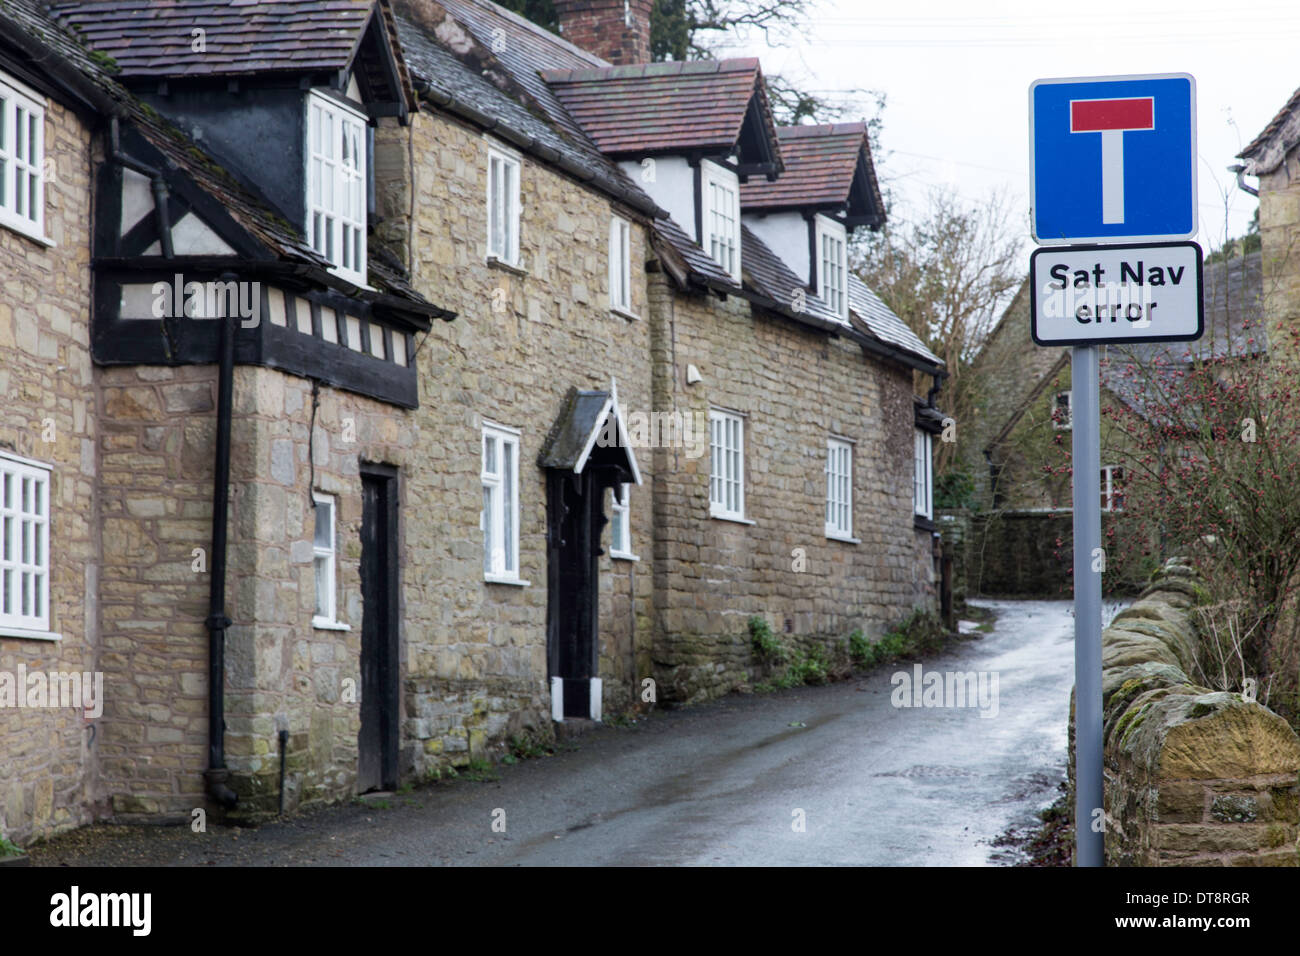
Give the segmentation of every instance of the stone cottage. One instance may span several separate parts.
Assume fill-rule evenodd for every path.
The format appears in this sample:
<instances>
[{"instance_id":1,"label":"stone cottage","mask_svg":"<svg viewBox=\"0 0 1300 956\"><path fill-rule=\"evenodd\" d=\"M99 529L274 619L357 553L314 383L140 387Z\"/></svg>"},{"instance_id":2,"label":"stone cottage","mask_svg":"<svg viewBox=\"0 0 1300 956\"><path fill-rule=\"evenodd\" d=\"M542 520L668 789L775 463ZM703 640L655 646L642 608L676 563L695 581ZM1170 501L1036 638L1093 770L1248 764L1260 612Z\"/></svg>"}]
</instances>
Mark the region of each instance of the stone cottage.
<instances>
[{"instance_id":1,"label":"stone cottage","mask_svg":"<svg viewBox=\"0 0 1300 956\"><path fill-rule=\"evenodd\" d=\"M754 670L745 621L759 613L798 643L839 642L855 627L874 635L934 597L928 442L942 414L911 390L915 370L941 381L942 365L845 267L848 233L884 218L863 127L780 128L773 122L758 61L646 65L649 4L557 3L568 42L484 0L236 3L8 0L0 10L0 104L19 149L1 147L0 284L0 542L0 831L20 841L98 818L188 819L196 807L254 816L391 787L499 750L511 740L634 706L650 686L660 702L696 700L746 683ZM93 706L8 707L4 680L38 669L103 679Z\"/></svg>"}]
</instances>

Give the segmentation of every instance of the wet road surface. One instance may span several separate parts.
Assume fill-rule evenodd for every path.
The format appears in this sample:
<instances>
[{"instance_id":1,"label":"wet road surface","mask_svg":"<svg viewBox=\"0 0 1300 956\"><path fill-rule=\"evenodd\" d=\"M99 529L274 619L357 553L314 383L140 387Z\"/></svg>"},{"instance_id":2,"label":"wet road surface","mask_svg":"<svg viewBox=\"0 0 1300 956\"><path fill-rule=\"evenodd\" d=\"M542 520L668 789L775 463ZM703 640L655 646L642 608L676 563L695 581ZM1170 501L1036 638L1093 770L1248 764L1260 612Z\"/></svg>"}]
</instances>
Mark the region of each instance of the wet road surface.
<instances>
[{"instance_id":1,"label":"wet road surface","mask_svg":"<svg viewBox=\"0 0 1300 956\"><path fill-rule=\"evenodd\" d=\"M198 835L187 828L92 828L33 851L33 864L330 865L843 865L984 865L1007 860L991 842L1010 827L1032 826L1037 811L1055 799L1065 770L1068 703L1073 674L1071 605L1062 601L980 601L999 615L993 631L922 663L923 672L984 672L986 694L996 674L996 716L991 696L973 706L893 706L896 672L915 675L913 664L889 666L841 684L723 700L712 704L654 715L630 728L602 728L580 739L578 749L501 768L498 780L437 785L371 802L315 812L255 829L212 828Z\"/></svg>"}]
</instances>

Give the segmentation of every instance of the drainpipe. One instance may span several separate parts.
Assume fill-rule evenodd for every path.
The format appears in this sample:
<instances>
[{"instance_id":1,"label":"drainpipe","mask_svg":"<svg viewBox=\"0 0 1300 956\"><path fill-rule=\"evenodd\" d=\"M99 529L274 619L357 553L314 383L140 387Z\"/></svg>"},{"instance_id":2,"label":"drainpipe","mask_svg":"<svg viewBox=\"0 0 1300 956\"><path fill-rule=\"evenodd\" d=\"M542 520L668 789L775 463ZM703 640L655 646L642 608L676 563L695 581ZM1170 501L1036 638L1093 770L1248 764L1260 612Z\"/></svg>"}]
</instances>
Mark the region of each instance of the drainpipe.
<instances>
[{"instance_id":1,"label":"drainpipe","mask_svg":"<svg viewBox=\"0 0 1300 956\"><path fill-rule=\"evenodd\" d=\"M238 795L226 785L230 775L224 761L224 671L225 635L232 622L225 614L227 547L228 495L230 473L234 356L234 330L232 317L222 317L220 324L219 384L213 494L212 543L209 612L206 624L209 634L209 765L204 774L208 793L222 808L231 809L237 803ZM222 282L238 281L233 273L221 275Z\"/></svg>"},{"instance_id":2,"label":"drainpipe","mask_svg":"<svg viewBox=\"0 0 1300 956\"><path fill-rule=\"evenodd\" d=\"M120 134L119 117L113 116L110 120L109 156L116 163L150 178L161 249L164 257L168 259L174 258L174 251L171 226L167 203L168 192L165 180L161 172L123 153L120 148Z\"/></svg>"},{"instance_id":3,"label":"drainpipe","mask_svg":"<svg viewBox=\"0 0 1300 956\"><path fill-rule=\"evenodd\" d=\"M1239 189L1253 196L1258 197L1259 193L1258 189L1245 183L1243 178L1246 173L1246 166L1239 164L1235 164L1226 168L1236 175L1236 184Z\"/></svg>"}]
</instances>

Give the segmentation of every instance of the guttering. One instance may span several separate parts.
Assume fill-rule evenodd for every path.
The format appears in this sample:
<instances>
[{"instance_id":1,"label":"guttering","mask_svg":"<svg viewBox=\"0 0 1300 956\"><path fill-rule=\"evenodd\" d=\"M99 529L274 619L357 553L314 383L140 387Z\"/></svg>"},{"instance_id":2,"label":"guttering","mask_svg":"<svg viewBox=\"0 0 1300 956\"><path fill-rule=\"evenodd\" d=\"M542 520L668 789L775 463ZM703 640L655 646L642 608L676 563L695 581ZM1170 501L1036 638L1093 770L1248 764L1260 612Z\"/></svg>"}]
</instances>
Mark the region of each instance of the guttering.
<instances>
[{"instance_id":1,"label":"guttering","mask_svg":"<svg viewBox=\"0 0 1300 956\"><path fill-rule=\"evenodd\" d=\"M1241 164L1235 164L1227 167L1227 170L1235 174L1237 187L1243 191L1258 198L1259 194L1259 189L1250 186L1244 182L1243 178L1247 173L1247 167Z\"/></svg>"},{"instance_id":2,"label":"guttering","mask_svg":"<svg viewBox=\"0 0 1300 956\"><path fill-rule=\"evenodd\" d=\"M498 136L545 163L555 166L582 183L593 183L598 177L597 172L589 166L544 143L536 137L482 111L451 93L435 86L424 77L413 77L413 83L418 93L438 107L461 117L477 126ZM615 181L602 180L596 187L614 196L622 202L651 218L664 219L669 217L669 213L640 192L622 187Z\"/></svg>"},{"instance_id":3,"label":"guttering","mask_svg":"<svg viewBox=\"0 0 1300 956\"><path fill-rule=\"evenodd\" d=\"M946 378L950 374L941 367L925 361L901 349L889 345L862 332L855 328L849 328L849 333L865 350L879 357L904 364L932 376Z\"/></svg>"},{"instance_id":4,"label":"guttering","mask_svg":"<svg viewBox=\"0 0 1300 956\"><path fill-rule=\"evenodd\" d=\"M208 794L224 809L232 809L239 797L227 784L229 774L224 757L224 665L226 632L232 622L225 614L228 503L231 451L231 430L233 413L234 319L222 319L220 329L219 383L213 489L212 546L210 573L209 613L206 623L209 634L208 700L209 729L208 768L204 774ZM221 281L238 282L236 274L228 272L221 276Z\"/></svg>"}]
</instances>

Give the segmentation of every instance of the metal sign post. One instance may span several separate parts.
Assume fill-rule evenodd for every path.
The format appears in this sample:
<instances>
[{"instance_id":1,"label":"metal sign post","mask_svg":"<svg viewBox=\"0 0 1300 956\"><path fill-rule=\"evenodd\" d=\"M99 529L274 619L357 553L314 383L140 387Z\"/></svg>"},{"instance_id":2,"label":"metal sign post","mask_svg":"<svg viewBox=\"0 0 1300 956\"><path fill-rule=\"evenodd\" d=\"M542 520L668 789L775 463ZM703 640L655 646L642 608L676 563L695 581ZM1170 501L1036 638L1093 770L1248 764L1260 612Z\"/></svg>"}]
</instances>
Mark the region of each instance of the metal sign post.
<instances>
[{"instance_id":1,"label":"metal sign post","mask_svg":"<svg viewBox=\"0 0 1300 956\"><path fill-rule=\"evenodd\" d=\"M1099 867L1104 863L1104 831L1095 825L1095 810L1103 807L1103 745L1101 635L1101 573L1100 479L1099 376L1098 349L1094 346L1075 346L1072 350L1071 373L1071 398L1074 562L1073 571L1075 627L1075 798L1076 866Z\"/></svg>"},{"instance_id":2,"label":"metal sign post","mask_svg":"<svg viewBox=\"0 0 1300 956\"><path fill-rule=\"evenodd\" d=\"M1030 261L1031 335L1038 346L1072 346L1072 442L1075 645L1075 798L1076 866L1104 866L1105 817L1103 759L1101 584L1106 557L1101 542L1099 345L1199 339L1204 329L1201 249L1189 239L1197 234L1195 119L1195 82L1188 73L1137 76L1038 80L1030 86L1031 213L1032 237L1039 246Z\"/></svg>"}]
</instances>

